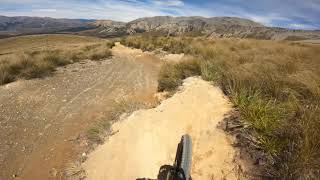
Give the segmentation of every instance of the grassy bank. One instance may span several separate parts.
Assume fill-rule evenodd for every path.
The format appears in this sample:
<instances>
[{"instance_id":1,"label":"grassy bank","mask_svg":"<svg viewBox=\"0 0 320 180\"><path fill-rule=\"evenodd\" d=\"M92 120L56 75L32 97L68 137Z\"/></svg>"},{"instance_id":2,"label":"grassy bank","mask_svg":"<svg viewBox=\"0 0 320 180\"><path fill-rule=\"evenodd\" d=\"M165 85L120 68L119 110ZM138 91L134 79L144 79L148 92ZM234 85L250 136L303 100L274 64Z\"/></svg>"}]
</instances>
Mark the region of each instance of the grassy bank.
<instances>
[{"instance_id":1,"label":"grassy bank","mask_svg":"<svg viewBox=\"0 0 320 180\"><path fill-rule=\"evenodd\" d=\"M46 76L50 74L54 71L56 67L65 65L80 61L86 59L94 60L98 60L106 58L112 56L110 49L114 44L111 42L105 41L103 42L95 43L91 43L77 44L71 47L66 44L57 47L51 48L44 48L40 49L40 47L36 50L31 50L19 51L6 55L0 56L0 85L12 82L18 79L26 79L37 78Z\"/></svg>"},{"instance_id":2,"label":"grassy bank","mask_svg":"<svg viewBox=\"0 0 320 180\"><path fill-rule=\"evenodd\" d=\"M289 42L280 42L239 39L218 39L190 38L174 38L143 36L137 36L124 39L120 42L125 45L146 50L152 50L161 49L173 53L183 53L192 55L195 59L173 64L167 64L162 68L159 78L159 90L173 90L182 83L182 79L194 75L200 75L205 79L219 85L239 110L241 115L241 121L245 126L245 130L250 132L257 140L259 148L267 155L269 160L265 166L265 174L273 178L286 179L312 179L319 177L320 161L320 119L320 86L320 47Z\"/></svg>"}]
</instances>

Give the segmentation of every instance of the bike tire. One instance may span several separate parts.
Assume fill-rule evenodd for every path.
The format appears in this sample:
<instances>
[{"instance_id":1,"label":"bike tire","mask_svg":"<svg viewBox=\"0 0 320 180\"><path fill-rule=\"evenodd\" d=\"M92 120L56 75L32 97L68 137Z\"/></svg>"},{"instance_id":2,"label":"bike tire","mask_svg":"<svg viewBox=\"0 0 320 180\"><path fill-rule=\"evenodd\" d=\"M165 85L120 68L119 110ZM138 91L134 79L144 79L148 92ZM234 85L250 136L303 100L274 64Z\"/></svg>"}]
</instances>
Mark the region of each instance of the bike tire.
<instances>
[{"instance_id":1,"label":"bike tire","mask_svg":"<svg viewBox=\"0 0 320 180\"><path fill-rule=\"evenodd\" d=\"M175 166L180 168L183 169L184 175L185 176L187 180L191 179L190 172L191 174L192 156L192 142L191 137L187 134L185 135L183 135L179 144L178 145L175 162L174 165Z\"/></svg>"}]
</instances>

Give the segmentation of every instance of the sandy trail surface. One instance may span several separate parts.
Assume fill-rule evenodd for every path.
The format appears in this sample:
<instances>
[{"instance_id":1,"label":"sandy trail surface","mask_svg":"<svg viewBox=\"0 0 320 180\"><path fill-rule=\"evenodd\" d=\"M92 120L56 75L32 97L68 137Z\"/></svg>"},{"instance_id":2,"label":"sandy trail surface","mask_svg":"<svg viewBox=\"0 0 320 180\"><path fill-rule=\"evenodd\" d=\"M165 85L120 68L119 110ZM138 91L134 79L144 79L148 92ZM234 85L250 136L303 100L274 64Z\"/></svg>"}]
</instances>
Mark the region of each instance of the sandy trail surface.
<instances>
[{"instance_id":1,"label":"sandy trail surface","mask_svg":"<svg viewBox=\"0 0 320 180\"><path fill-rule=\"evenodd\" d=\"M133 98L148 102L153 101L153 96L157 89L157 76L158 70L161 64L159 59L138 50L134 50L117 44L113 49L114 58L96 62L88 60L66 66L57 70L53 76L42 79L22 80L2 86L0 86L0 180L18 179L31 180L60 179L60 173L68 163L74 161L77 156L82 154L73 141L80 134L85 132L89 128L97 122L107 117L106 112L114 106L114 100L130 99Z\"/></svg>"},{"instance_id":2,"label":"sandy trail surface","mask_svg":"<svg viewBox=\"0 0 320 180\"><path fill-rule=\"evenodd\" d=\"M106 142L90 154L88 159L83 165L89 180L132 180L138 178L156 178L160 166L173 163L177 145L182 135L186 133L190 134L193 140L193 156L192 177L196 180L201 179L205 180L222 179L237 179L238 175L234 161L235 151L232 145L232 140L222 130L217 127L218 123L223 120L226 114L232 110L232 106L221 90L205 81L195 77L186 79L179 92L172 97L162 102L158 107L151 109L137 111L127 118L114 124L112 129L117 133L109 138Z\"/></svg>"}]
</instances>

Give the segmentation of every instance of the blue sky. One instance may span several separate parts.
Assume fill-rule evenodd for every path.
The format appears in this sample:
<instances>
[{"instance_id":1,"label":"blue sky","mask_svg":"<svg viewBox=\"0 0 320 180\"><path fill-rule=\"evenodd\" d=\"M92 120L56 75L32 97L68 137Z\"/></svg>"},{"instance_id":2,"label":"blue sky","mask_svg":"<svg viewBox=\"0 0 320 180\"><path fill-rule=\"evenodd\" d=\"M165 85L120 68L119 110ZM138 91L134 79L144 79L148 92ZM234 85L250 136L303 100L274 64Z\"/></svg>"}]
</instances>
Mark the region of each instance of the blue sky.
<instances>
[{"instance_id":1,"label":"blue sky","mask_svg":"<svg viewBox=\"0 0 320 180\"><path fill-rule=\"evenodd\" d=\"M178 16L202 16L206 17L221 16L233 16L247 18L268 26L276 26L294 29L320 29L320 0L0 0L0 15L13 16L38 16L43 17L66 18L97 19L108 19L120 21L129 21L140 17L165 15Z\"/></svg>"}]
</instances>

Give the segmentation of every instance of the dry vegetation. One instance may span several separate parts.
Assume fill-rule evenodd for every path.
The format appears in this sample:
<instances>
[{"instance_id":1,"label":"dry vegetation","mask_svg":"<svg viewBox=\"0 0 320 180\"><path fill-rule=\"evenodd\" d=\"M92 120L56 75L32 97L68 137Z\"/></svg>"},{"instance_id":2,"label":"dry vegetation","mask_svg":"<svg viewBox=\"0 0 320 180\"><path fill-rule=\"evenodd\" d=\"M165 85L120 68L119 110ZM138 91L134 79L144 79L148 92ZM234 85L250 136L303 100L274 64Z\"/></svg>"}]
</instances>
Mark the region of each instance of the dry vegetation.
<instances>
[{"instance_id":1,"label":"dry vegetation","mask_svg":"<svg viewBox=\"0 0 320 180\"><path fill-rule=\"evenodd\" d=\"M174 53L183 53L192 55L194 59L175 64L167 64L162 68L159 78L159 90L173 90L182 83L182 79L194 75L200 75L205 79L220 85L224 91L239 110L241 115L241 122L245 125L243 131L249 132L257 140L257 144L269 159L265 168L265 174L273 178L286 179L315 179L320 176L320 106L320 47L316 46L284 42L237 39L216 39L212 40L201 38L174 38L142 36L124 38L121 43L129 46L146 50L162 49Z\"/></svg>"},{"instance_id":2,"label":"dry vegetation","mask_svg":"<svg viewBox=\"0 0 320 180\"><path fill-rule=\"evenodd\" d=\"M100 144L103 143L105 137L114 132L111 132L111 125L116 121L123 115L130 114L139 109L149 107L149 105L145 104L145 103L132 100L126 100L122 99L124 100L116 101L113 103L114 107L109 110L106 114L106 117L101 121L96 124L87 131L86 135L90 143L96 144Z\"/></svg>"},{"instance_id":3,"label":"dry vegetation","mask_svg":"<svg viewBox=\"0 0 320 180\"><path fill-rule=\"evenodd\" d=\"M81 36L71 35L65 35L61 34L57 35L51 34L49 35L33 35L14 37L10 38L0 39L0 55L6 54L10 54L18 52L27 51L37 50L45 48L50 49L52 49L60 47L73 47L77 46L81 44L100 43L105 41L104 39L98 38Z\"/></svg>"},{"instance_id":4,"label":"dry vegetation","mask_svg":"<svg viewBox=\"0 0 320 180\"><path fill-rule=\"evenodd\" d=\"M36 36L15 38L10 40L6 39L6 43L1 48L4 55L0 55L0 85L8 83L22 78L26 79L42 77L49 75L54 71L56 67L65 65L86 59L97 60L108 58L112 55L110 48L114 45L113 42L105 41L101 41L96 42L91 39L85 39L75 36L75 38L81 38L76 41L67 42L69 37L53 35L51 36ZM50 41L51 46L45 46L41 48L41 43L45 42ZM23 44L23 48L17 47L20 50L15 50L14 47L19 45L20 43ZM38 46L33 46L34 42L39 42ZM30 42L30 46L28 46L28 39Z\"/></svg>"}]
</instances>

